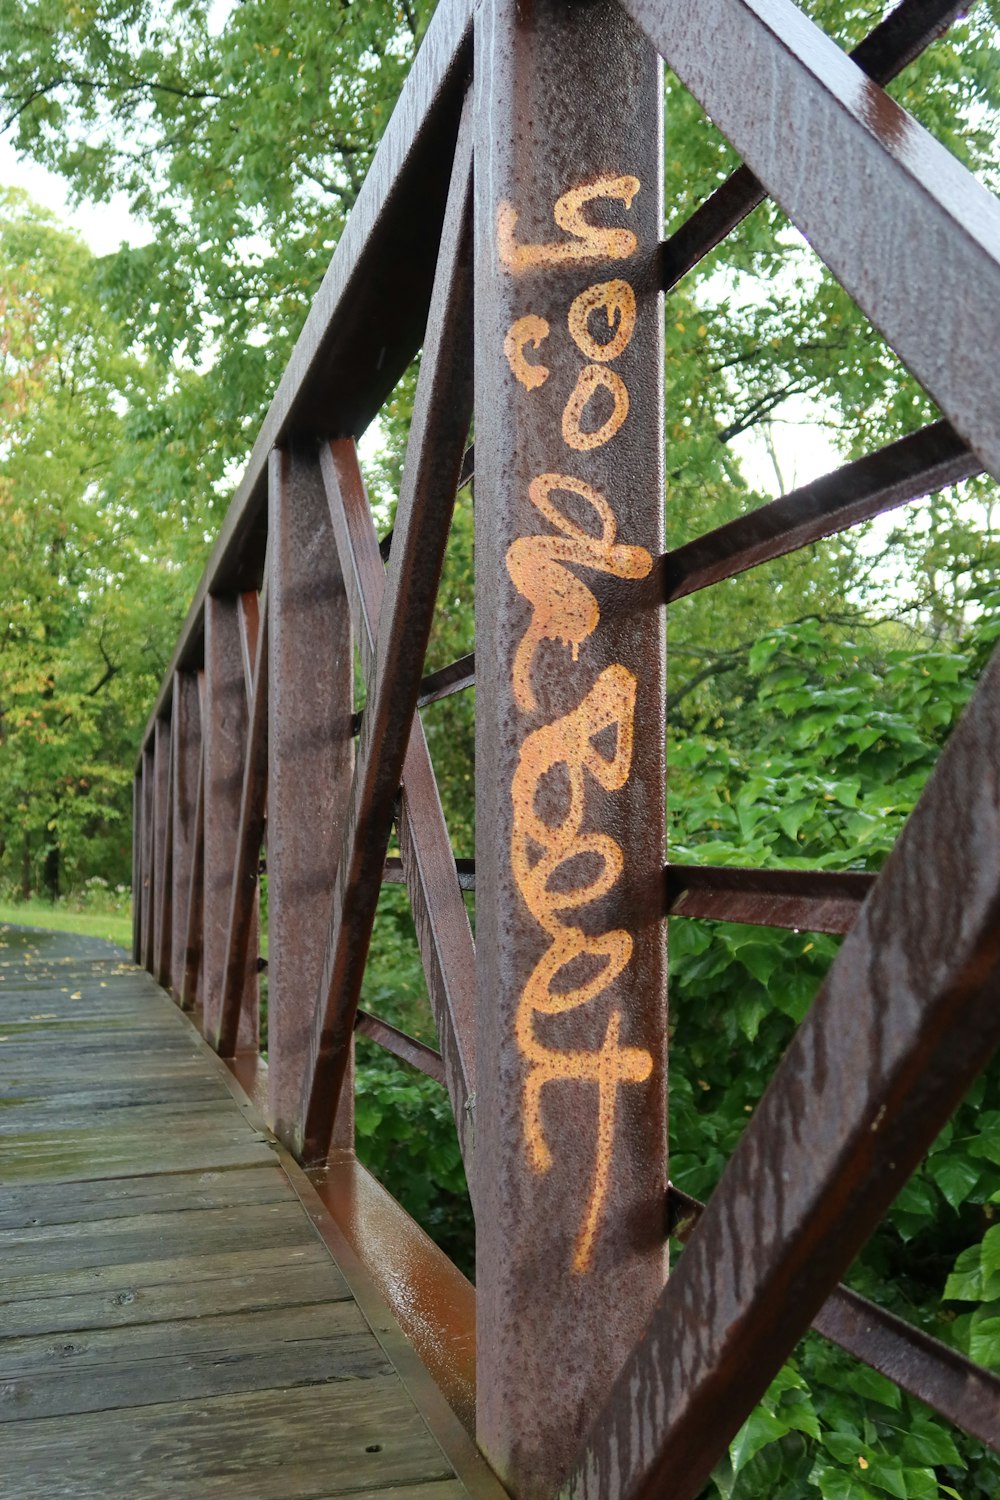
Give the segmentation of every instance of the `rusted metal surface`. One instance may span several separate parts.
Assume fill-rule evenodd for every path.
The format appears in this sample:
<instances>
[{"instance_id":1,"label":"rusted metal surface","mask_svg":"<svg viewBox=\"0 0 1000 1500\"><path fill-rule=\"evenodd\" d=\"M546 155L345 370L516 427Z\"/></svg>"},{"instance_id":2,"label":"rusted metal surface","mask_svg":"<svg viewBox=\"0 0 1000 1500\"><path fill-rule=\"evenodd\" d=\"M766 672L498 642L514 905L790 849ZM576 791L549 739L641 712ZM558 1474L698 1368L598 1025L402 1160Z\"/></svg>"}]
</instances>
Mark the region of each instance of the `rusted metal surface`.
<instances>
[{"instance_id":1,"label":"rusted metal surface","mask_svg":"<svg viewBox=\"0 0 1000 1500\"><path fill-rule=\"evenodd\" d=\"M170 968L172 990L176 998L181 998L186 958L186 945L200 757L201 727L197 680L193 673L181 673L175 681L172 698L172 719L175 733L172 808L172 941Z\"/></svg>"},{"instance_id":2,"label":"rusted metal surface","mask_svg":"<svg viewBox=\"0 0 1000 1500\"><path fill-rule=\"evenodd\" d=\"M206 693L202 719L205 750L204 802L203 987L205 1030L210 1037L218 1034L226 967L233 874L236 863L239 818L247 737L247 708L237 603L236 598L210 596L206 604ZM258 1019L256 956L258 951L257 896L255 892L240 1013L239 1048L252 1051L257 1049Z\"/></svg>"},{"instance_id":3,"label":"rusted metal surface","mask_svg":"<svg viewBox=\"0 0 1000 1500\"><path fill-rule=\"evenodd\" d=\"M981 463L950 425L942 421L904 438L699 537L662 558L665 596L668 603L836 533L983 471Z\"/></svg>"},{"instance_id":4,"label":"rusted metal surface","mask_svg":"<svg viewBox=\"0 0 1000 1500\"><path fill-rule=\"evenodd\" d=\"M446 1080L471 1193L475 1198L473 1104L475 1092L474 1031L474 954L470 925L455 875L455 863L420 720L414 716L403 766L403 789L396 814L403 857L400 864L408 886L420 953L446 1071ZM385 577L374 527L353 443L346 440L330 445L321 455L323 474L363 670L370 675L374 656L377 624L385 591Z\"/></svg>"},{"instance_id":5,"label":"rusted metal surface","mask_svg":"<svg viewBox=\"0 0 1000 1500\"><path fill-rule=\"evenodd\" d=\"M202 998L202 964L204 941L204 913L205 749L204 737L200 740L193 840L191 858L191 874L188 899L183 977L181 987L181 1005L184 1010L194 1010Z\"/></svg>"},{"instance_id":6,"label":"rusted metal surface","mask_svg":"<svg viewBox=\"0 0 1000 1500\"><path fill-rule=\"evenodd\" d=\"M305 1161L321 1163L329 1149L333 1118L344 1077L386 849L408 741L472 408L472 350L471 133L467 124L460 130L442 236L442 250L433 290L395 528L396 551L379 614L374 657L336 880L303 1102L302 1150Z\"/></svg>"},{"instance_id":7,"label":"rusted metal surface","mask_svg":"<svg viewBox=\"0 0 1000 1500\"><path fill-rule=\"evenodd\" d=\"M864 872L840 872L683 865L670 862L665 870L665 907L668 915L711 919L839 934L850 932L876 877Z\"/></svg>"},{"instance_id":8,"label":"rusted metal surface","mask_svg":"<svg viewBox=\"0 0 1000 1500\"><path fill-rule=\"evenodd\" d=\"M467 858L457 858L453 861L460 890L475 891L475 860ZM407 879L403 859L395 857L387 857L384 863L382 880L384 884L404 884Z\"/></svg>"},{"instance_id":9,"label":"rusted metal surface","mask_svg":"<svg viewBox=\"0 0 1000 1500\"><path fill-rule=\"evenodd\" d=\"M253 687L254 671L258 647L261 611L260 606L260 598L256 590L247 590L240 595L238 603L238 616L244 679L248 710L253 698ZM262 590L266 580L267 567L265 558L264 578L262 582Z\"/></svg>"},{"instance_id":10,"label":"rusted metal surface","mask_svg":"<svg viewBox=\"0 0 1000 1500\"><path fill-rule=\"evenodd\" d=\"M251 612L241 600L241 616L248 620L244 631L244 665L250 667L251 679L248 691L249 719L238 820L233 860L226 946L217 1028L210 1041L223 1057L234 1056L239 1046L243 1002L249 990L245 980L252 960L257 961L257 973L261 972L256 953L250 953L250 941L259 907L258 867L264 828L267 790L269 677L268 672L268 581L266 576L259 606L255 595Z\"/></svg>"},{"instance_id":11,"label":"rusted metal surface","mask_svg":"<svg viewBox=\"0 0 1000 1500\"><path fill-rule=\"evenodd\" d=\"M133 779L132 792L132 850L131 873L132 911L132 930L131 953L134 962L139 963L140 959L142 904L142 784L141 775L138 771Z\"/></svg>"},{"instance_id":12,"label":"rusted metal surface","mask_svg":"<svg viewBox=\"0 0 1000 1500\"><path fill-rule=\"evenodd\" d=\"M134 948L203 1020L272 1123L315 1169L316 1226L347 1260L362 1254L426 1364L517 1500L570 1496L690 1500L809 1319L821 1332L1000 1450L999 1380L835 1283L1000 1035L989 992L999 976L1000 664L991 669L884 875L663 865L662 605L999 464L1000 439L991 362L1000 331L1000 216L995 203L879 89L959 11L939 0L903 0L848 59L787 0L624 0L633 25L612 0L479 0L473 102L467 104L472 0L440 7L268 416L189 616L142 746L136 788ZM947 419L662 555L661 291L694 265L769 190L941 405ZM848 934L840 955L706 1210L666 1188L664 915L730 920ZM355 1028L448 1088L476 1211L480 1340L476 1413L473 1291L353 1159L351 1063ZM665 245L660 222L659 67L649 36L748 161ZM407 884L441 1052L357 1007L381 883ZM417 709L475 684L477 667L477 860L454 857ZM477 652L425 675L424 656L454 495L476 473ZM396 528L378 543L354 442L423 340L423 360ZM268 798L270 1069L256 1053L256 892ZM471 412L471 171L476 156L476 444L463 453ZM697 1218L676 1278L665 1287L665 1205ZM367 687L365 712L353 714L352 627ZM198 714L192 674L205 658L209 692ZM462 893L477 891L478 959ZM256 628L267 538L267 603ZM386 858L394 822L402 857Z\"/></svg>"},{"instance_id":13,"label":"rusted metal surface","mask_svg":"<svg viewBox=\"0 0 1000 1500\"><path fill-rule=\"evenodd\" d=\"M703 0L696 9L682 0L623 0L623 5L864 312L992 474L1000 477L1000 417L994 397L995 349L1000 346L1000 202L788 0ZM844 195L843 183L878 183L877 207L867 191ZM947 246L948 275L941 276L943 247Z\"/></svg>"},{"instance_id":14,"label":"rusted metal surface","mask_svg":"<svg viewBox=\"0 0 1000 1500\"><path fill-rule=\"evenodd\" d=\"M401 1060L427 1076L444 1085L446 1080L443 1059L439 1052L367 1011L360 1009L356 1013L355 1029Z\"/></svg>"},{"instance_id":15,"label":"rusted metal surface","mask_svg":"<svg viewBox=\"0 0 1000 1500\"><path fill-rule=\"evenodd\" d=\"M576 1498L616 1494L627 1500L658 1496L666 1483L677 1500L696 1497L720 1451L742 1423L1000 1040L996 987L1000 976L1000 760L1000 657L994 657L916 808L723 1174L645 1333L621 1373L611 1400L565 1493Z\"/></svg>"},{"instance_id":16,"label":"rusted metal surface","mask_svg":"<svg viewBox=\"0 0 1000 1500\"><path fill-rule=\"evenodd\" d=\"M155 896L155 842L154 831L155 793L154 739L145 748L142 759L143 815L142 888L141 950L140 961L145 968L152 971L153 955L153 907Z\"/></svg>"},{"instance_id":17,"label":"rusted metal surface","mask_svg":"<svg viewBox=\"0 0 1000 1500\"><path fill-rule=\"evenodd\" d=\"M741 166L665 241L662 250L662 277L664 290L668 291L767 197L767 191L747 166ZM970 7L967 0L903 0L849 55L869 78L883 85L896 76Z\"/></svg>"},{"instance_id":18,"label":"rusted metal surface","mask_svg":"<svg viewBox=\"0 0 1000 1500\"><path fill-rule=\"evenodd\" d=\"M300 1111L313 1012L321 978L326 924L355 760L349 725L354 698L352 629L342 573L315 449L293 446L272 454L269 485L270 692L268 770L270 819L268 856L269 1006L269 1118L278 1136L290 1144L301 1126ZM334 1137L343 1148L353 1144L352 1097L346 1089Z\"/></svg>"},{"instance_id":19,"label":"rusted metal surface","mask_svg":"<svg viewBox=\"0 0 1000 1500\"><path fill-rule=\"evenodd\" d=\"M394 1349L394 1363L444 1446L453 1454L457 1448L466 1460L460 1472L472 1496L502 1500L505 1493L476 1448L473 1436L475 1392L475 1294L469 1282L352 1155L340 1152L324 1167L301 1174L332 1217L335 1236L318 1216L313 1218L318 1232L333 1249L339 1265L369 1319L382 1329L386 1326L378 1301L388 1303L408 1344L408 1350ZM300 1179L290 1165L286 1170L295 1186ZM365 1297L363 1281L378 1295L374 1298Z\"/></svg>"},{"instance_id":20,"label":"rusted metal surface","mask_svg":"<svg viewBox=\"0 0 1000 1500\"><path fill-rule=\"evenodd\" d=\"M930 1406L934 1410L996 1450L1000 1450L1000 1378L934 1338L843 1285L838 1285L823 1304L811 1327ZM668 1189L668 1221L670 1233L684 1243L689 1238L705 1205L672 1185Z\"/></svg>"},{"instance_id":21,"label":"rusted metal surface","mask_svg":"<svg viewBox=\"0 0 1000 1500\"><path fill-rule=\"evenodd\" d=\"M166 781L158 856L158 899L154 977L162 987L170 990L173 916L172 906L173 884L173 818L175 739L175 726L172 718L163 727L162 732L165 739Z\"/></svg>"},{"instance_id":22,"label":"rusted metal surface","mask_svg":"<svg viewBox=\"0 0 1000 1500\"><path fill-rule=\"evenodd\" d=\"M150 898L150 915L145 966L156 978L159 967L163 910L163 897L170 790L170 721L161 718L156 721L153 748L153 800L151 824L152 832Z\"/></svg>"},{"instance_id":23,"label":"rusted metal surface","mask_svg":"<svg viewBox=\"0 0 1000 1500\"><path fill-rule=\"evenodd\" d=\"M500 1478L524 1500L553 1494L664 1281L662 1206L665 1184L665 1023L663 925L650 892L659 889L663 850L663 633L655 611L629 609L631 595L650 574L662 534L661 306L656 255L661 233L660 75L659 60L614 4L490 1L477 10L475 74L477 225L476 336L477 944L477 1158L478 1438ZM594 576L619 580L614 607L597 606Z\"/></svg>"},{"instance_id":24,"label":"rusted metal surface","mask_svg":"<svg viewBox=\"0 0 1000 1500\"><path fill-rule=\"evenodd\" d=\"M472 652L456 661L424 677L421 683L417 707L423 707L474 685L475 679L475 658Z\"/></svg>"}]
</instances>

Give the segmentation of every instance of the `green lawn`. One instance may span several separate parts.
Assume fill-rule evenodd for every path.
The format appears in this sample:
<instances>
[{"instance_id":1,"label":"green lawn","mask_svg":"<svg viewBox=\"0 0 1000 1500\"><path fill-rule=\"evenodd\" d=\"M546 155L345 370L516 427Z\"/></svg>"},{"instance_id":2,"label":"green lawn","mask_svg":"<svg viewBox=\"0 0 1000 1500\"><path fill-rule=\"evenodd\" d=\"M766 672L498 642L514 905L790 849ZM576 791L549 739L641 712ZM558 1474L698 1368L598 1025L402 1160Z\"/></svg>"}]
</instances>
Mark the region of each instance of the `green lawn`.
<instances>
[{"instance_id":1,"label":"green lawn","mask_svg":"<svg viewBox=\"0 0 1000 1500\"><path fill-rule=\"evenodd\" d=\"M132 939L131 915L127 913L108 913L78 912L63 904L54 904L44 901L30 901L23 903L0 903L0 922L52 930L74 932L89 936L107 939L130 951Z\"/></svg>"}]
</instances>

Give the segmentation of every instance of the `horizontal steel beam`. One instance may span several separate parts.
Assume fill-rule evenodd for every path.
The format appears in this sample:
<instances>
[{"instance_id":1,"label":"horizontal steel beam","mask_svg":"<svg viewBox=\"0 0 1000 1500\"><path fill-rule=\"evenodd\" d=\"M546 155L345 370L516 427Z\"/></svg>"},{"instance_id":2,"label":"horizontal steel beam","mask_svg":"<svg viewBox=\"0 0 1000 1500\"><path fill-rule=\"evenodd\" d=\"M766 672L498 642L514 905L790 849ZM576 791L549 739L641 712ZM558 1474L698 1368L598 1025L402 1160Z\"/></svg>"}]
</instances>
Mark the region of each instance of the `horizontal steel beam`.
<instances>
[{"instance_id":1,"label":"horizontal steel beam","mask_svg":"<svg viewBox=\"0 0 1000 1500\"><path fill-rule=\"evenodd\" d=\"M845 935L853 927L862 905L877 877L864 872L843 872L668 864L665 869L666 914Z\"/></svg>"},{"instance_id":2,"label":"horizontal steel beam","mask_svg":"<svg viewBox=\"0 0 1000 1500\"><path fill-rule=\"evenodd\" d=\"M982 463L947 422L940 421L870 454L700 536L664 556L661 562L664 578L664 595L668 603L729 578L982 472Z\"/></svg>"}]
</instances>

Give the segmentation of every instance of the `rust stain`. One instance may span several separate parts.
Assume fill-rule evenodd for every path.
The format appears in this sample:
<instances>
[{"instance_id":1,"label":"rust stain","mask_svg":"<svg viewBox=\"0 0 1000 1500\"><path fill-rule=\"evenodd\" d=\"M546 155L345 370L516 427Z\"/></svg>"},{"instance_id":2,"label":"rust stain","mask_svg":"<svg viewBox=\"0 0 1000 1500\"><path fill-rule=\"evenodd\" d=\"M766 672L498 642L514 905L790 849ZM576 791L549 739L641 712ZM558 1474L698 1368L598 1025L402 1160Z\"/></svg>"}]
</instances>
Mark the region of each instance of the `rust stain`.
<instances>
[{"instance_id":1,"label":"rust stain","mask_svg":"<svg viewBox=\"0 0 1000 1500\"><path fill-rule=\"evenodd\" d=\"M592 285L574 299L569 310L568 323L570 333L583 354L592 361L607 362L618 358L625 350L633 335L637 313L635 293L628 281L614 279ZM604 310L607 326L612 336L605 342L594 337L590 328L590 318L600 309Z\"/></svg>"},{"instance_id":2,"label":"rust stain","mask_svg":"<svg viewBox=\"0 0 1000 1500\"><path fill-rule=\"evenodd\" d=\"M553 213L557 226L574 238L556 242L518 244L514 238L519 216L513 205L506 201L500 203L497 213L497 245L500 264L514 274L537 268L553 268L565 264L627 259L636 253L638 243L636 235L629 229L600 227L587 221L582 212L588 204L601 199L620 201L629 209L640 186L639 179L633 176L599 176L593 181L570 189L557 199Z\"/></svg>"},{"instance_id":3,"label":"rust stain","mask_svg":"<svg viewBox=\"0 0 1000 1500\"><path fill-rule=\"evenodd\" d=\"M536 389L545 383L550 373L548 367L540 363L531 363L525 358L524 351L529 343L536 351L551 332L548 322L543 318L529 314L518 319L512 324L504 340L504 352L514 377L528 390Z\"/></svg>"}]
</instances>

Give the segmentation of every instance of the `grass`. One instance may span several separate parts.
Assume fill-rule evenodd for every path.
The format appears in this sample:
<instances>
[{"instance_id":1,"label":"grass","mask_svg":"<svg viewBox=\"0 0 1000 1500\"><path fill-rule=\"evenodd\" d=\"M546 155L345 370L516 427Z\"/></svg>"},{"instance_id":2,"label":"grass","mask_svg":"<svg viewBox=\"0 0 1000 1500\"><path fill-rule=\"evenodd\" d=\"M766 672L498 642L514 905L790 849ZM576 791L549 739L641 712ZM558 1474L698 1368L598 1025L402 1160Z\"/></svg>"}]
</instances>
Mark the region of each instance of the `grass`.
<instances>
[{"instance_id":1,"label":"grass","mask_svg":"<svg viewBox=\"0 0 1000 1500\"><path fill-rule=\"evenodd\" d=\"M78 912L64 904L54 904L40 899L21 903L0 903L0 923L42 928L75 933L110 940L129 951L132 940L132 919L129 913Z\"/></svg>"}]
</instances>

